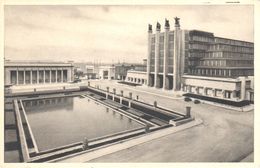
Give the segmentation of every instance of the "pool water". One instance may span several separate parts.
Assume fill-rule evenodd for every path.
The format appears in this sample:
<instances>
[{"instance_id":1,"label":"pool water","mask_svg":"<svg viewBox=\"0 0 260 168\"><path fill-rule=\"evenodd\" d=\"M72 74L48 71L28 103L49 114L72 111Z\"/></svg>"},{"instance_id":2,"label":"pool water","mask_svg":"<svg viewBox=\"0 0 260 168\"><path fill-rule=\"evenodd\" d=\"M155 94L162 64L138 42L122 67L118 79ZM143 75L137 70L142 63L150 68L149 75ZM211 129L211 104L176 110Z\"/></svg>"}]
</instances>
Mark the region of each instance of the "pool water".
<instances>
[{"instance_id":1,"label":"pool water","mask_svg":"<svg viewBox=\"0 0 260 168\"><path fill-rule=\"evenodd\" d=\"M45 99L31 100L24 100L23 103L28 119L30 125L38 147L39 151L49 150L50 149L82 141L85 137L89 139L95 138L119 132L139 128L144 126L134 120L130 120L129 118L111 110L93 100L77 96L75 97L65 97Z\"/></svg>"}]
</instances>

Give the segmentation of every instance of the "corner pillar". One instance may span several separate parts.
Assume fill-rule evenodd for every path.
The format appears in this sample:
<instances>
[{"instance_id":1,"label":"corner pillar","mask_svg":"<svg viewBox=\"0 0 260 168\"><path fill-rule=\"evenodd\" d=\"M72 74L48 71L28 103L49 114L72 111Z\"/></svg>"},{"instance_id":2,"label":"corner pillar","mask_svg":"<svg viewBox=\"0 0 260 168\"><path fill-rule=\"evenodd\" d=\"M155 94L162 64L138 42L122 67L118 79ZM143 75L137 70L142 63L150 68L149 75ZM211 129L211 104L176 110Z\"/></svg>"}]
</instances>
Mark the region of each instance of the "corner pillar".
<instances>
[{"instance_id":1,"label":"corner pillar","mask_svg":"<svg viewBox=\"0 0 260 168\"><path fill-rule=\"evenodd\" d=\"M164 63L163 68L164 66L163 73L163 89L168 90L169 88L169 80L167 76L168 72L168 65L169 49L169 33L170 27L169 20L165 19L165 26L164 41L164 60L163 65Z\"/></svg>"},{"instance_id":2,"label":"corner pillar","mask_svg":"<svg viewBox=\"0 0 260 168\"><path fill-rule=\"evenodd\" d=\"M154 81L154 86L155 88L159 88L160 87L159 84L160 84L159 81L159 74L158 76L159 70L159 59L160 47L159 49L160 45L159 47L160 39L160 33L161 27L160 23L157 22L156 32L155 39L155 66Z\"/></svg>"}]
</instances>

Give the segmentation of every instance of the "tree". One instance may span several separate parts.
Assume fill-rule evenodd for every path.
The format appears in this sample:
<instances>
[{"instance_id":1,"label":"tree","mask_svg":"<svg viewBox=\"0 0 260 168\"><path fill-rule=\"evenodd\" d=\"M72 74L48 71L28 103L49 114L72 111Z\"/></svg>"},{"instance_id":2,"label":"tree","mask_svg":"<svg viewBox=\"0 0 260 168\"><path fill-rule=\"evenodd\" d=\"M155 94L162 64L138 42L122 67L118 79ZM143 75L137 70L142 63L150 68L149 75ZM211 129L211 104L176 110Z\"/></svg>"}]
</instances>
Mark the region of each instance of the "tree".
<instances>
[{"instance_id":1,"label":"tree","mask_svg":"<svg viewBox=\"0 0 260 168\"><path fill-rule=\"evenodd\" d=\"M83 75L83 71L79 69L74 69L74 74L76 78L82 77Z\"/></svg>"}]
</instances>

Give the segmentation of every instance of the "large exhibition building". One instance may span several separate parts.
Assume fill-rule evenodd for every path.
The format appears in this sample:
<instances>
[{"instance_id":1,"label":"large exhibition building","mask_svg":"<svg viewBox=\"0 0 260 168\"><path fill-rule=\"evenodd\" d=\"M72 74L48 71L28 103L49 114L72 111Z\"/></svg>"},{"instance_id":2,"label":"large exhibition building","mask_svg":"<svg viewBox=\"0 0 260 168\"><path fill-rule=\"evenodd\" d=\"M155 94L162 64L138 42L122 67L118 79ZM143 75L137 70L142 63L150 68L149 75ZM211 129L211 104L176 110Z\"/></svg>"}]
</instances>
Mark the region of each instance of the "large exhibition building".
<instances>
[{"instance_id":1,"label":"large exhibition building","mask_svg":"<svg viewBox=\"0 0 260 168\"><path fill-rule=\"evenodd\" d=\"M218 37L214 36L214 33L196 30L182 30L180 27L179 18L175 17L175 29L170 31L170 25L168 20L165 20L165 31L161 33L161 25L157 22L155 34L154 32L153 34L152 25L149 25L148 30L148 48L147 71L147 85L150 87L161 88L165 90L182 91L205 96L238 101L245 100L253 100L254 58L254 43Z\"/></svg>"},{"instance_id":2,"label":"large exhibition building","mask_svg":"<svg viewBox=\"0 0 260 168\"><path fill-rule=\"evenodd\" d=\"M195 30L181 30L180 27L179 18L175 18L175 30L170 32L170 25L168 20L165 21L165 31L161 33L161 25L157 23L156 28L156 32L153 34L151 25L149 25L148 36L148 57L147 72L148 86L153 87L176 91L181 90L185 92L189 92L206 96L217 97L224 99L241 100L253 100L253 86L254 64L254 44L250 42L236 40L218 37L215 37L213 33Z\"/></svg>"}]
</instances>

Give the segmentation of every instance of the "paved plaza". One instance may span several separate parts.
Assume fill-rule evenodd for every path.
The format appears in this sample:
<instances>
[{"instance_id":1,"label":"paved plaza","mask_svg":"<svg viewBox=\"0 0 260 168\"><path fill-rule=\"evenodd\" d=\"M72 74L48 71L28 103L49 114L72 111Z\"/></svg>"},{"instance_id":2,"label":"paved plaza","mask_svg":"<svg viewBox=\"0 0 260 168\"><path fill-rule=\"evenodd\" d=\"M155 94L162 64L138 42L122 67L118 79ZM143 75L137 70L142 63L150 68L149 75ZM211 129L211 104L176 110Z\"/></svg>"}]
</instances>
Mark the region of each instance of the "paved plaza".
<instances>
[{"instance_id":1,"label":"paved plaza","mask_svg":"<svg viewBox=\"0 0 260 168\"><path fill-rule=\"evenodd\" d=\"M219 107L203 103L204 104L195 104L192 102L186 102L178 95L152 88L140 87L135 87L119 84L115 81L96 80L91 82L91 86L99 85L100 89L105 89L108 85L111 89L116 88L118 93L122 90L124 90L124 95L127 96L128 92L132 92L134 97L139 96L139 100L152 104L156 100L159 106L161 106L180 112L185 112L185 106L191 106L192 115L203 120L203 124L186 130L169 135L120 151L91 160L93 162L206 162L219 162L242 161L253 161L254 132L254 115L253 110L246 112L240 112Z\"/></svg>"}]
</instances>

